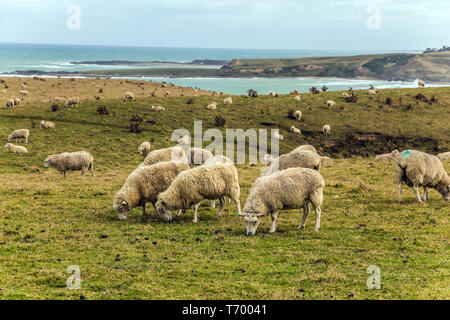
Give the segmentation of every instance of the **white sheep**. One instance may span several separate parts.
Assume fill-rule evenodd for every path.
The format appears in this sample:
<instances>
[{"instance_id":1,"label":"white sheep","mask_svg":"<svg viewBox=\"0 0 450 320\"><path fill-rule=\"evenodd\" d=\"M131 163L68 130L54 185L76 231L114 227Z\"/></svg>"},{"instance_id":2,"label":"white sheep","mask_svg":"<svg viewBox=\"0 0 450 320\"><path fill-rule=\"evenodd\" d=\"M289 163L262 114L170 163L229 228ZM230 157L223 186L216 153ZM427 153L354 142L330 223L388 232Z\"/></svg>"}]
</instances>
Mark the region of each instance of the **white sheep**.
<instances>
[{"instance_id":1,"label":"white sheep","mask_svg":"<svg viewBox=\"0 0 450 320\"><path fill-rule=\"evenodd\" d=\"M261 177L256 180L253 185L244 206L243 212L244 220L246 224L246 235L254 235L261 221L261 217L270 214L272 219L271 227L269 232L273 234L276 230L276 221L280 210L287 209L299 209L303 208L303 217L298 229L304 229L310 211L309 204L311 203L316 214L315 231L319 231L320 226L321 208L323 200L323 189L325 185L324 179L320 173L314 170L305 168L293 168L284 170L270 176Z\"/></svg>"},{"instance_id":2,"label":"white sheep","mask_svg":"<svg viewBox=\"0 0 450 320\"><path fill-rule=\"evenodd\" d=\"M442 161L446 161L450 160L450 152L444 152L446 153L441 153L436 156Z\"/></svg>"},{"instance_id":3,"label":"white sheep","mask_svg":"<svg viewBox=\"0 0 450 320\"><path fill-rule=\"evenodd\" d=\"M331 108L336 106L336 102L332 100L328 100L327 103L328 108L331 109Z\"/></svg>"},{"instance_id":4,"label":"white sheep","mask_svg":"<svg viewBox=\"0 0 450 320\"><path fill-rule=\"evenodd\" d=\"M284 140L284 136L279 134L279 132L273 132L272 137L275 139L280 141Z\"/></svg>"},{"instance_id":5,"label":"white sheep","mask_svg":"<svg viewBox=\"0 0 450 320\"><path fill-rule=\"evenodd\" d=\"M267 170L267 175L271 175L279 171L285 170L290 168L299 167L312 169L316 170L320 170L321 164L321 159L319 155L315 152L307 150L295 150L288 153L284 154L277 158L272 161L268 171Z\"/></svg>"},{"instance_id":6,"label":"white sheep","mask_svg":"<svg viewBox=\"0 0 450 320\"><path fill-rule=\"evenodd\" d=\"M302 145L298 147L291 151L293 152L298 151L307 150L311 151L315 153L318 153L315 147L311 145Z\"/></svg>"},{"instance_id":7,"label":"white sheep","mask_svg":"<svg viewBox=\"0 0 450 320\"><path fill-rule=\"evenodd\" d=\"M20 89L19 94L26 96L30 93L26 90L21 90Z\"/></svg>"},{"instance_id":8,"label":"white sheep","mask_svg":"<svg viewBox=\"0 0 450 320\"><path fill-rule=\"evenodd\" d=\"M322 129L323 134L326 136L331 132L331 126L329 125L324 125Z\"/></svg>"},{"instance_id":9,"label":"white sheep","mask_svg":"<svg viewBox=\"0 0 450 320\"><path fill-rule=\"evenodd\" d=\"M7 109L10 108L14 108L15 103L14 100L15 99L7 99L5 105L5 106Z\"/></svg>"},{"instance_id":10,"label":"white sheep","mask_svg":"<svg viewBox=\"0 0 450 320\"><path fill-rule=\"evenodd\" d=\"M8 142L11 142L12 140L25 139L25 143L27 143L28 145L29 131L28 129L19 129L14 131L9 135L8 140Z\"/></svg>"},{"instance_id":11,"label":"white sheep","mask_svg":"<svg viewBox=\"0 0 450 320\"><path fill-rule=\"evenodd\" d=\"M214 157L212 153L208 150L200 148L190 148L189 150L189 154L190 158L188 159L191 166L205 164L209 159Z\"/></svg>"},{"instance_id":12,"label":"white sheep","mask_svg":"<svg viewBox=\"0 0 450 320\"><path fill-rule=\"evenodd\" d=\"M180 137L177 142L179 144L177 145L186 146L190 146L191 144L191 139L189 135L185 135L185 136Z\"/></svg>"},{"instance_id":13,"label":"white sheep","mask_svg":"<svg viewBox=\"0 0 450 320\"><path fill-rule=\"evenodd\" d=\"M419 203L428 200L428 188L434 188L441 194L444 200L450 200L450 178L445 171L442 162L437 157L420 151L412 150L407 150L397 155L396 164L396 182L398 183L399 191L399 201L402 202L402 184L404 183L408 186L413 188L417 199ZM422 200L419 191L419 187L424 187L424 196Z\"/></svg>"},{"instance_id":14,"label":"white sheep","mask_svg":"<svg viewBox=\"0 0 450 320\"><path fill-rule=\"evenodd\" d=\"M152 111L155 112L164 112L165 110L165 108L161 106L152 106Z\"/></svg>"},{"instance_id":15,"label":"white sheep","mask_svg":"<svg viewBox=\"0 0 450 320\"><path fill-rule=\"evenodd\" d=\"M269 92L269 96L276 96L277 94L271 90Z\"/></svg>"},{"instance_id":16,"label":"white sheep","mask_svg":"<svg viewBox=\"0 0 450 320\"><path fill-rule=\"evenodd\" d=\"M224 100L224 104L228 104L231 105L233 103L232 98L233 97L229 97L225 99Z\"/></svg>"},{"instance_id":17,"label":"white sheep","mask_svg":"<svg viewBox=\"0 0 450 320\"><path fill-rule=\"evenodd\" d=\"M301 101L301 97L300 96L296 96L294 99L294 100L299 101Z\"/></svg>"},{"instance_id":18,"label":"white sheep","mask_svg":"<svg viewBox=\"0 0 450 320\"><path fill-rule=\"evenodd\" d=\"M188 164L188 160L186 155L184 149L178 146L162 149L155 150L147 154L144 160L139 166L149 166L155 164L159 162L176 161L180 161Z\"/></svg>"},{"instance_id":19,"label":"white sheep","mask_svg":"<svg viewBox=\"0 0 450 320\"><path fill-rule=\"evenodd\" d=\"M293 115L294 115L295 119L298 121L300 121L302 117L302 112L298 110L296 111L295 111Z\"/></svg>"},{"instance_id":20,"label":"white sheep","mask_svg":"<svg viewBox=\"0 0 450 320\"><path fill-rule=\"evenodd\" d=\"M222 215L226 196L232 199L236 203L238 214L241 214L240 203L240 190L237 169L232 165L217 163L207 165L202 165L180 173L167 190L159 195L156 205L157 212L162 216L165 221L172 221L173 216L171 211L180 209L185 210L194 207L194 215L193 222L198 223L198 206L204 199L213 200L219 199L220 203L219 209L217 213L218 218Z\"/></svg>"},{"instance_id":21,"label":"white sheep","mask_svg":"<svg viewBox=\"0 0 450 320\"><path fill-rule=\"evenodd\" d=\"M89 152L83 151L69 153L67 152L51 155L46 158L44 163L44 167L47 168L51 166L55 168L66 178L66 171L72 171L81 170L82 177L88 169L94 177L95 175L93 168L93 164L94 158Z\"/></svg>"},{"instance_id":22,"label":"white sheep","mask_svg":"<svg viewBox=\"0 0 450 320\"><path fill-rule=\"evenodd\" d=\"M176 162L168 161L170 162L162 162L149 166L139 167L130 174L122 187L115 196L113 202L113 209L117 212L119 220L126 220L129 211L138 206L142 206L143 210L143 216L145 216L145 206L146 202L150 202L154 206L160 193L166 190L174 180L179 173L190 168L186 163Z\"/></svg>"},{"instance_id":23,"label":"white sheep","mask_svg":"<svg viewBox=\"0 0 450 320\"><path fill-rule=\"evenodd\" d=\"M79 103L79 98L77 97L74 97L67 99L65 103L65 107L71 107L73 106L78 107Z\"/></svg>"},{"instance_id":24,"label":"white sheep","mask_svg":"<svg viewBox=\"0 0 450 320\"><path fill-rule=\"evenodd\" d=\"M19 98L15 98L14 101L14 105L16 106L20 105L21 101L21 99Z\"/></svg>"},{"instance_id":25,"label":"white sheep","mask_svg":"<svg viewBox=\"0 0 450 320\"><path fill-rule=\"evenodd\" d=\"M425 81L421 80L418 81L418 86L423 88L423 86L424 88L426 84Z\"/></svg>"},{"instance_id":26,"label":"white sheep","mask_svg":"<svg viewBox=\"0 0 450 320\"><path fill-rule=\"evenodd\" d=\"M143 142L139 147L137 152L145 158L147 156L151 149L151 145L150 142Z\"/></svg>"},{"instance_id":27,"label":"white sheep","mask_svg":"<svg viewBox=\"0 0 450 320\"><path fill-rule=\"evenodd\" d=\"M373 89L369 89L368 91L367 89L367 94L370 95L376 95L377 93L377 91Z\"/></svg>"},{"instance_id":28,"label":"white sheep","mask_svg":"<svg viewBox=\"0 0 450 320\"><path fill-rule=\"evenodd\" d=\"M390 153L377 155L374 160L375 160L375 162L394 163L396 160L398 153L399 155L399 150L395 150Z\"/></svg>"},{"instance_id":29,"label":"white sheep","mask_svg":"<svg viewBox=\"0 0 450 320\"><path fill-rule=\"evenodd\" d=\"M55 124L53 122L41 120L40 125L40 129L55 129Z\"/></svg>"},{"instance_id":30,"label":"white sheep","mask_svg":"<svg viewBox=\"0 0 450 320\"><path fill-rule=\"evenodd\" d=\"M226 156L220 155L217 155L210 157L206 160L204 164L207 165L218 163L229 164L234 165L233 161L228 157Z\"/></svg>"},{"instance_id":31,"label":"white sheep","mask_svg":"<svg viewBox=\"0 0 450 320\"><path fill-rule=\"evenodd\" d=\"M55 97L53 100L53 101L58 103L59 102L66 102L66 99L62 97Z\"/></svg>"},{"instance_id":32,"label":"white sheep","mask_svg":"<svg viewBox=\"0 0 450 320\"><path fill-rule=\"evenodd\" d=\"M206 109L211 110L216 110L217 108L217 103L215 102L213 102L209 104L206 108Z\"/></svg>"},{"instance_id":33,"label":"white sheep","mask_svg":"<svg viewBox=\"0 0 450 320\"><path fill-rule=\"evenodd\" d=\"M346 92L343 92L342 95L344 98L349 98L350 96L350 94Z\"/></svg>"},{"instance_id":34,"label":"white sheep","mask_svg":"<svg viewBox=\"0 0 450 320\"><path fill-rule=\"evenodd\" d=\"M291 132L301 135L301 130L295 127L296 126L291 126L290 129Z\"/></svg>"},{"instance_id":35,"label":"white sheep","mask_svg":"<svg viewBox=\"0 0 450 320\"><path fill-rule=\"evenodd\" d=\"M135 99L134 96L135 95L131 92L126 92L124 95L124 100L127 101L131 101Z\"/></svg>"},{"instance_id":36,"label":"white sheep","mask_svg":"<svg viewBox=\"0 0 450 320\"><path fill-rule=\"evenodd\" d=\"M9 152L15 153L18 154L25 154L27 153L27 149L25 147L21 146L16 146L10 143L9 143L5 145L5 148L7 148Z\"/></svg>"},{"instance_id":37,"label":"white sheep","mask_svg":"<svg viewBox=\"0 0 450 320\"><path fill-rule=\"evenodd\" d=\"M290 94L291 95L298 95L299 93L298 89L295 89L291 91Z\"/></svg>"},{"instance_id":38,"label":"white sheep","mask_svg":"<svg viewBox=\"0 0 450 320\"><path fill-rule=\"evenodd\" d=\"M321 156L320 159L321 157L321 166L327 166L332 165L334 164L334 160L329 157L325 156Z\"/></svg>"}]
</instances>

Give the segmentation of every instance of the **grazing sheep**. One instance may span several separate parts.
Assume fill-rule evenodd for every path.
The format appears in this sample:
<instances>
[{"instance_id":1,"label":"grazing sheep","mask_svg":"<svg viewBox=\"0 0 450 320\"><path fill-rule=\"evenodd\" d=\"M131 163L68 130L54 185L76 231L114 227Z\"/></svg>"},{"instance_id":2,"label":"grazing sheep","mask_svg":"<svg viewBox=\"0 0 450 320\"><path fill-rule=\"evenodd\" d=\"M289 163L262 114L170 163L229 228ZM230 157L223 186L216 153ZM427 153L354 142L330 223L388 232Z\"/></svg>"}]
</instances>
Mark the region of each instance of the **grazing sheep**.
<instances>
[{"instance_id":1,"label":"grazing sheep","mask_svg":"<svg viewBox=\"0 0 450 320\"><path fill-rule=\"evenodd\" d=\"M165 108L161 106L152 106L152 111L155 112L164 112L165 110Z\"/></svg>"},{"instance_id":2,"label":"grazing sheep","mask_svg":"<svg viewBox=\"0 0 450 320\"><path fill-rule=\"evenodd\" d=\"M284 140L284 136L279 134L278 132L274 132L273 135L272 135L274 139L281 140L281 141Z\"/></svg>"},{"instance_id":3,"label":"grazing sheep","mask_svg":"<svg viewBox=\"0 0 450 320\"><path fill-rule=\"evenodd\" d=\"M79 98L77 97L74 97L67 99L65 103L65 107L71 107L73 106L78 107L79 102Z\"/></svg>"},{"instance_id":4,"label":"grazing sheep","mask_svg":"<svg viewBox=\"0 0 450 320\"><path fill-rule=\"evenodd\" d=\"M7 148L9 152L15 153L18 154L25 154L27 153L27 149L25 147L21 146L16 146L10 143L9 143L5 145L5 148Z\"/></svg>"},{"instance_id":5,"label":"grazing sheep","mask_svg":"<svg viewBox=\"0 0 450 320\"><path fill-rule=\"evenodd\" d=\"M47 168L52 165L55 168L66 178L66 171L70 171L81 170L82 177L88 169L94 177L95 175L93 168L93 156L88 152L82 151L70 153L66 152L58 154L51 155L47 157L44 163L44 167Z\"/></svg>"},{"instance_id":6,"label":"grazing sheep","mask_svg":"<svg viewBox=\"0 0 450 320\"><path fill-rule=\"evenodd\" d=\"M21 90L20 89L19 94L26 96L30 93L26 90Z\"/></svg>"},{"instance_id":7,"label":"grazing sheep","mask_svg":"<svg viewBox=\"0 0 450 320\"><path fill-rule=\"evenodd\" d=\"M124 100L127 101L131 101L135 99L134 96L135 95L131 92L126 92L124 95Z\"/></svg>"},{"instance_id":8,"label":"grazing sheep","mask_svg":"<svg viewBox=\"0 0 450 320\"><path fill-rule=\"evenodd\" d=\"M5 106L8 110L8 108L13 108L15 104L15 103L14 99L7 99L5 105Z\"/></svg>"},{"instance_id":9,"label":"grazing sheep","mask_svg":"<svg viewBox=\"0 0 450 320\"><path fill-rule=\"evenodd\" d=\"M298 95L299 93L298 89L294 89L294 90L290 92L290 95Z\"/></svg>"},{"instance_id":10,"label":"grazing sheep","mask_svg":"<svg viewBox=\"0 0 450 320\"><path fill-rule=\"evenodd\" d=\"M442 161L446 161L450 160L450 152L444 152L446 153L441 153L436 156Z\"/></svg>"},{"instance_id":11,"label":"grazing sheep","mask_svg":"<svg viewBox=\"0 0 450 320\"><path fill-rule=\"evenodd\" d=\"M232 98L233 97L229 97L225 99L224 100L224 104L228 104L231 105L233 103Z\"/></svg>"},{"instance_id":12,"label":"grazing sheep","mask_svg":"<svg viewBox=\"0 0 450 320\"><path fill-rule=\"evenodd\" d=\"M165 221L172 221L172 211L179 209L186 210L194 206L194 215L193 222L198 223L198 206L204 199L213 200L219 199L220 205L217 214L219 218L222 214L225 202L225 196L227 196L235 201L237 208L238 214L241 214L240 203L240 190L237 170L233 165L218 163L208 165L202 165L180 173L167 190L159 195L156 205L156 211L162 216Z\"/></svg>"},{"instance_id":13,"label":"grazing sheep","mask_svg":"<svg viewBox=\"0 0 450 320\"><path fill-rule=\"evenodd\" d=\"M41 120L40 125L40 129L55 129L55 124L53 122Z\"/></svg>"},{"instance_id":14,"label":"grazing sheep","mask_svg":"<svg viewBox=\"0 0 450 320\"><path fill-rule=\"evenodd\" d=\"M228 157L226 156L220 155L217 155L210 157L206 160L204 164L207 165L218 163L229 164L234 165L233 161Z\"/></svg>"},{"instance_id":15,"label":"grazing sheep","mask_svg":"<svg viewBox=\"0 0 450 320\"><path fill-rule=\"evenodd\" d=\"M149 166L159 162L176 161L180 161L188 164L188 161L183 148L179 147L180 146L170 147L171 148L161 149L155 150L147 154L144 160L139 166Z\"/></svg>"},{"instance_id":16,"label":"grazing sheep","mask_svg":"<svg viewBox=\"0 0 450 320\"><path fill-rule=\"evenodd\" d=\"M14 101L14 106L16 106L20 105L21 101L21 99L19 98L15 98Z\"/></svg>"},{"instance_id":17,"label":"grazing sheep","mask_svg":"<svg viewBox=\"0 0 450 320\"><path fill-rule=\"evenodd\" d=\"M29 144L28 143L29 131L28 129L19 129L14 131L9 135L8 140L10 143L12 140L25 139L25 143Z\"/></svg>"},{"instance_id":18,"label":"grazing sheep","mask_svg":"<svg viewBox=\"0 0 450 320\"><path fill-rule=\"evenodd\" d=\"M293 115L294 115L295 119L298 121L300 121L302 117L302 112L300 111L295 111Z\"/></svg>"},{"instance_id":19,"label":"grazing sheep","mask_svg":"<svg viewBox=\"0 0 450 320\"><path fill-rule=\"evenodd\" d=\"M329 157L325 156L321 156L320 159L321 157L321 166L327 166L332 165L334 164L334 160Z\"/></svg>"},{"instance_id":20,"label":"grazing sheep","mask_svg":"<svg viewBox=\"0 0 450 320\"><path fill-rule=\"evenodd\" d=\"M255 234L263 216L270 214L272 219L271 227L269 232L273 234L276 230L276 222L279 210L299 209L303 208L303 217L298 229L304 229L310 210L309 203L311 203L316 214L315 231L319 231L320 225L321 207L323 200L323 189L325 185L324 179L320 173L314 170L305 168L291 168L271 175L258 178L253 185L244 206L243 212L244 220L246 224L246 234L250 236Z\"/></svg>"},{"instance_id":21,"label":"grazing sheep","mask_svg":"<svg viewBox=\"0 0 450 320\"><path fill-rule=\"evenodd\" d=\"M419 203L428 200L428 192L427 188L434 188L441 194L444 200L450 200L450 178L445 171L442 162L435 156L422 152L414 150L407 150L397 155L396 162L396 182L398 183L399 191L399 201L402 202L402 184L404 183L408 186L413 188L417 199ZM419 189L422 185L424 189L424 197L422 199L419 193Z\"/></svg>"},{"instance_id":22,"label":"grazing sheep","mask_svg":"<svg viewBox=\"0 0 450 320\"><path fill-rule=\"evenodd\" d=\"M207 106L206 109L211 110L216 110L217 108L217 103L215 102L213 102Z\"/></svg>"},{"instance_id":23,"label":"grazing sheep","mask_svg":"<svg viewBox=\"0 0 450 320\"><path fill-rule=\"evenodd\" d=\"M300 96L296 96L294 99L294 100L299 101L301 101L301 97Z\"/></svg>"},{"instance_id":24,"label":"grazing sheep","mask_svg":"<svg viewBox=\"0 0 450 320\"><path fill-rule=\"evenodd\" d=\"M330 133L331 129L331 126L329 125L324 125L322 129L323 134L326 136Z\"/></svg>"},{"instance_id":25,"label":"grazing sheep","mask_svg":"<svg viewBox=\"0 0 450 320\"><path fill-rule=\"evenodd\" d=\"M145 158L148 154L150 152L151 146L150 142L143 142L139 147L137 152Z\"/></svg>"},{"instance_id":26,"label":"grazing sheep","mask_svg":"<svg viewBox=\"0 0 450 320\"><path fill-rule=\"evenodd\" d=\"M266 175L271 175L279 171L285 170L291 168L295 168L299 167L313 169L319 171L321 166L321 159L319 155L315 152L307 150L294 150L287 154L282 155L272 161L269 169Z\"/></svg>"},{"instance_id":27,"label":"grazing sheep","mask_svg":"<svg viewBox=\"0 0 450 320\"><path fill-rule=\"evenodd\" d=\"M191 144L191 139L189 135L185 135L185 136L179 138L177 142L179 144L177 145L186 146L190 146Z\"/></svg>"},{"instance_id":28,"label":"grazing sheep","mask_svg":"<svg viewBox=\"0 0 450 320\"><path fill-rule=\"evenodd\" d=\"M425 81L421 80L418 81L418 86L423 88L424 86L425 88L425 83L426 85Z\"/></svg>"},{"instance_id":29,"label":"grazing sheep","mask_svg":"<svg viewBox=\"0 0 450 320\"><path fill-rule=\"evenodd\" d=\"M295 127L296 126L291 126L290 129L291 132L296 133L301 135L301 130Z\"/></svg>"},{"instance_id":30,"label":"grazing sheep","mask_svg":"<svg viewBox=\"0 0 450 320\"><path fill-rule=\"evenodd\" d=\"M292 152L297 151L307 150L317 153L317 152L316 148L311 145L302 145L298 147L293 150Z\"/></svg>"},{"instance_id":31,"label":"grazing sheep","mask_svg":"<svg viewBox=\"0 0 450 320\"><path fill-rule=\"evenodd\" d=\"M277 94L271 90L269 92L269 96L276 96Z\"/></svg>"},{"instance_id":32,"label":"grazing sheep","mask_svg":"<svg viewBox=\"0 0 450 320\"><path fill-rule=\"evenodd\" d=\"M327 103L328 108L331 109L331 108L336 106L336 102L332 100L328 100Z\"/></svg>"},{"instance_id":33,"label":"grazing sheep","mask_svg":"<svg viewBox=\"0 0 450 320\"><path fill-rule=\"evenodd\" d=\"M367 89L367 94L370 95L376 95L377 93L377 91L373 89L369 89L368 91Z\"/></svg>"},{"instance_id":34,"label":"grazing sheep","mask_svg":"<svg viewBox=\"0 0 450 320\"><path fill-rule=\"evenodd\" d=\"M399 151L395 150L390 153L377 155L375 158L375 162L394 163L396 160L398 153L399 155Z\"/></svg>"},{"instance_id":35,"label":"grazing sheep","mask_svg":"<svg viewBox=\"0 0 450 320\"><path fill-rule=\"evenodd\" d=\"M345 92L341 94L343 95L342 96L345 98L349 98L350 96L350 94L346 92Z\"/></svg>"},{"instance_id":36,"label":"grazing sheep","mask_svg":"<svg viewBox=\"0 0 450 320\"><path fill-rule=\"evenodd\" d=\"M214 157L212 153L208 150L200 148L191 148L190 150L189 157L190 155L189 162L192 166L205 164L209 159Z\"/></svg>"},{"instance_id":37,"label":"grazing sheep","mask_svg":"<svg viewBox=\"0 0 450 320\"><path fill-rule=\"evenodd\" d=\"M163 162L148 166L139 167L130 174L122 187L115 196L113 202L113 209L117 212L119 220L126 220L129 211L138 206L142 206L143 210L143 216L145 216L145 203L150 202L154 206L160 193L166 190L174 180L179 173L190 168L189 165L179 162L170 162Z\"/></svg>"}]
</instances>

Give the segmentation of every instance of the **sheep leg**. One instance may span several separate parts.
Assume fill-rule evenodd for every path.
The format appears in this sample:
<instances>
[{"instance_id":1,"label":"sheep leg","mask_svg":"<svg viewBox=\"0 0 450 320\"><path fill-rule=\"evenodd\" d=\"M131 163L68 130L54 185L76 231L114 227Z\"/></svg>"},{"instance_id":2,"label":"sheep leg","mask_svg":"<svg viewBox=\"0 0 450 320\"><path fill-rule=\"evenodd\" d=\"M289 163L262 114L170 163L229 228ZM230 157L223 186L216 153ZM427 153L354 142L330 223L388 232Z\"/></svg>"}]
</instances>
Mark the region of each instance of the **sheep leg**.
<instances>
[{"instance_id":1,"label":"sheep leg","mask_svg":"<svg viewBox=\"0 0 450 320\"><path fill-rule=\"evenodd\" d=\"M143 201L142 206L143 210L142 215L143 219L146 215L146 203L147 202Z\"/></svg>"},{"instance_id":2,"label":"sheep leg","mask_svg":"<svg viewBox=\"0 0 450 320\"><path fill-rule=\"evenodd\" d=\"M399 202L402 202L402 183L400 182L398 186L399 194Z\"/></svg>"},{"instance_id":3,"label":"sheep leg","mask_svg":"<svg viewBox=\"0 0 450 320\"><path fill-rule=\"evenodd\" d=\"M93 168L93 163L91 163L89 167L90 173L91 171L92 176L96 176L95 175Z\"/></svg>"},{"instance_id":4,"label":"sheep leg","mask_svg":"<svg viewBox=\"0 0 450 320\"><path fill-rule=\"evenodd\" d=\"M219 204L220 202L218 213L217 211L217 216L219 219L222 215L224 207L225 201L223 197L219 198Z\"/></svg>"},{"instance_id":5,"label":"sheep leg","mask_svg":"<svg viewBox=\"0 0 450 320\"><path fill-rule=\"evenodd\" d=\"M269 231L269 233L275 233L276 229L276 222L278 215L278 211L271 213L272 224L271 222L271 227Z\"/></svg>"},{"instance_id":6,"label":"sheep leg","mask_svg":"<svg viewBox=\"0 0 450 320\"><path fill-rule=\"evenodd\" d=\"M62 174L65 179L66 177L66 171L62 171L61 174Z\"/></svg>"},{"instance_id":7,"label":"sheep leg","mask_svg":"<svg viewBox=\"0 0 450 320\"><path fill-rule=\"evenodd\" d=\"M419 203L423 202L422 201L419 190L419 186L415 185L416 186L413 186L414 191L416 195L416 197Z\"/></svg>"},{"instance_id":8,"label":"sheep leg","mask_svg":"<svg viewBox=\"0 0 450 320\"><path fill-rule=\"evenodd\" d=\"M198 214L198 210L200 203L196 204L194 206L194 212L193 223L197 223L198 221L199 216Z\"/></svg>"},{"instance_id":9,"label":"sheep leg","mask_svg":"<svg viewBox=\"0 0 450 320\"><path fill-rule=\"evenodd\" d=\"M425 185L424 187L424 194L423 201L428 201L429 197L428 199L428 189Z\"/></svg>"},{"instance_id":10,"label":"sheep leg","mask_svg":"<svg viewBox=\"0 0 450 320\"><path fill-rule=\"evenodd\" d=\"M215 200L209 200L209 204L211 208L215 208Z\"/></svg>"},{"instance_id":11,"label":"sheep leg","mask_svg":"<svg viewBox=\"0 0 450 320\"><path fill-rule=\"evenodd\" d=\"M85 168L83 167L81 171L81 176L84 176L85 174Z\"/></svg>"},{"instance_id":12,"label":"sheep leg","mask_svg":"<svg viewBox=\"0 0 450 320\"><path fill-rule=\"evenodd\" d=\"M178 209L176 217L177 216L181 216L183 211L181 210L183 209Z\"/></svg>"},{"instance_id":13,"label":"sheep leg","mask_svg":"<svg viewBox=\"0 0 450 320\"><path fill-rule=\"evenodd\" d=\"M310 212L310 209L309 204L310 203L306 202L303 208L303 213L302 220L298 228L301 230L303 230L306 224L307 219Z\"/></svg>"}]
</instances>

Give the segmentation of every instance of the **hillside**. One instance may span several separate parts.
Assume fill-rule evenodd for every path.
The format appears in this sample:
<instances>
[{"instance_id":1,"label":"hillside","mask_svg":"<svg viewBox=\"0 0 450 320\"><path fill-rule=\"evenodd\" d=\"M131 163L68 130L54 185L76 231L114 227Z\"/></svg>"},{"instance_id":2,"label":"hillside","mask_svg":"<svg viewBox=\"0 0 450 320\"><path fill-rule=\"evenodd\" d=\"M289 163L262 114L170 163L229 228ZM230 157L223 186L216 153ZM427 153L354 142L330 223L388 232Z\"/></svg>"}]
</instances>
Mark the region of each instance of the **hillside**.
<instances>
[{"instance_id":1,"label":"hillside","mask_svg":"<svg viewBox=\"0 0 450 320\"><path fill-rule=\"evenodd\" d=\"M45 97L36 96L13 110L0 109L0 133L4 142L13 129L30 128L29 153L22 156L8 153L5 147L0 153L0 262L0 299L340 299L449 299L448 254L448 205L435 190L430 190L430 202L418 205L410 188L404 188L404 203L398 204L392 166L373 162L372 155L397 148L413 148L434 152L450 150L449 112L450 88L380 90L374 97L357 90L358 103L344 103L340 92L301 95L301 103L288 95L251 97L233 96L233 104L225 107L220 96L184 96L170 97L139 95L134 103L117 99L94 100L88 91L78 108L63 108L52 111L52 102L37 103ZM285 139L279 143L282 154L305 142L319 147L319 153L334 157L334 163L320 169L326 183L320 232L313 232L315 214L311 215L304 231L297 230L301 215L297 210L281 211L276 234L268 234L269 218L265 217L255 236L245 237L245 223L237 218L234 205L227 207L221 220L216 218L214 209L202 203L199 224L192 224L192 209L172 223L164 223L155 215L151 205L146 206L151 217L141 218L141 208L135 208L127 221L119 221L111 208L113 197L128 176L143 159L136 151L141 141L152 141L152 150L174 145L170 140L173 129L184 128L192 130L194 120L203 120L203 132L209 128L228 129L264 129L279 128ZM66 180L53 168L43 169L44 160L49 154L86 149L94 155L96 176L79 177L80 172L69 172ZM261 165L238 165L242 205L247 197L253 182L260 174ZM80 291L66 289L67 268L72 265L80 266L82 283ZM372 265L381 267L382 290L367 290L367 267ZM60 79L62 89L57 95L71 96L76 88L85 87L83 80ZM144 119L141 133L129 133L129 120L132 114L138 114ZM42 118L56 123L56 131L38 129ZM289 110L302 110L304 121L298 122L287 117ZM325 123L331 124L332 132L326 139L320 130ZM215 118L218 114L225 119L225 127L215 127ZM165 113L150 112L152 104L166 107ZM292 124L304 131L302 136L288 132ZM217 111L204 110L211 101L218 101ZM338 106L330 110L325 106L328 99L336 100ZM96 110L103 106L110 112L101 116ZM93 79L94 83L107 83L113 80ZM425 96L426 102L415 98L419 93ZM392 99L391 105L385 103L388 96ZM450 163L445 163L446 171L450 171ZM116 86L120 94L126 89Z\"/></svg>"}]
</instances>

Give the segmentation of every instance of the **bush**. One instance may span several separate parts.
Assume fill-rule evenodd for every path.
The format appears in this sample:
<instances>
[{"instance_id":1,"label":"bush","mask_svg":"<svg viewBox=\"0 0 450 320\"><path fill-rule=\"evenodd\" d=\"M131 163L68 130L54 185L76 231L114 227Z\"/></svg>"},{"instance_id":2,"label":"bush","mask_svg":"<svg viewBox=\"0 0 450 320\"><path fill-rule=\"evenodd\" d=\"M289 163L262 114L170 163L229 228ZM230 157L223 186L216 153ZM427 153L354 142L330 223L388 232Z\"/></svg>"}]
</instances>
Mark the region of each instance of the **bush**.
<instances>
[{"instance_id":1,"label":"bush","mask_svg":"<svg viewBox=\"0 0 450 320\"><path fill-rule=\"evenodd\" d=\"M52 112L55 112L59 110L59 105L57 104L53 104L51 108Z\"/></svg>"},{"instance_id":2,"label":"bush","mask_svg":"<svg viewBox=\"0 0 450 320\"><path fill-rule=\"evenodd\" d=\"M294 109L293 111L292 109L288 111L288 113L287 117L290 119L294 119L294 120L296 119L294 115Z\"/></svg>"},{"instance_id":3,"label":"bush","mask_svg":"<svg viewBox=\"0 0 450 320\"><path fill-rule=\"evenodd\" d=\"M187 100L186 104L188 104L189 105L194 103L194 100L191 98Z\"/></svg>"},{"instance_id":4,"label":"bush","mask_svg":"<svg viewBox=\"0 0 450 320\"><path fill-rule=\"evenodd\" d=\"M141 132L142 131L140 127L141 123L143 122L143 118L139 117L138 115L134 114L130 119L130 132L137 133Z\"/></svg>"},{"instance_id":5,"label":"bush","mask_svg":"<svg viewBox=\"0 0 450 320\"><path fill-rule=\"evenodd\" d=\"M386 105L391 105L392 103L392 98L390 97L386 97L386 101L385 99Z\"/></svg>"},{"instance_id":6,"label":"bush","mask_svg":"<svg viewBox=\"0 0 450 320\"><path fill-rule=\"evenodd\" d=\"M226 121L221 115L215 117L215 126L219 127L223 127L225 125Z\"/></svg>"},{"instance_id":7,"label":"bush","mask_svg":"<svg viewBox=\"0 0 450 320\"><path fill-rule=\"evenodd\" d=\"M329 88L325 86L327 85L323 85L322 90L324 92L326 92L328 89Z\"/></svg>"},{"instance_id":8,"label":"bush","mask_svg":"<svg viewBox=\"0 0 450 320\"><path fill-rule=\"evenodd\" d=\"M257 91L253 89L249 89L248 92L248 96L251 97L258 97L258 95Z\"/></svg>"},{"instance_id":9,"label":"bush","mask_svg":"<svg viewBox=\"0 0 450 320\"><path fill-rule=\"evenodd\" d=\"M101 106L97 108L97 111L99 115L109 115L109 112L105 106Z\"/></svg>"},{"instance_id":10,"label":"bush","mask_svg":"<svg viewBox=\"0 0 450 320\"><path fill-rule=\"evenodd\" d=\"M309 89L310 92L314 94L318 94L321 92L315 87L313 87Z\"/></svg>"}]
</instances>

